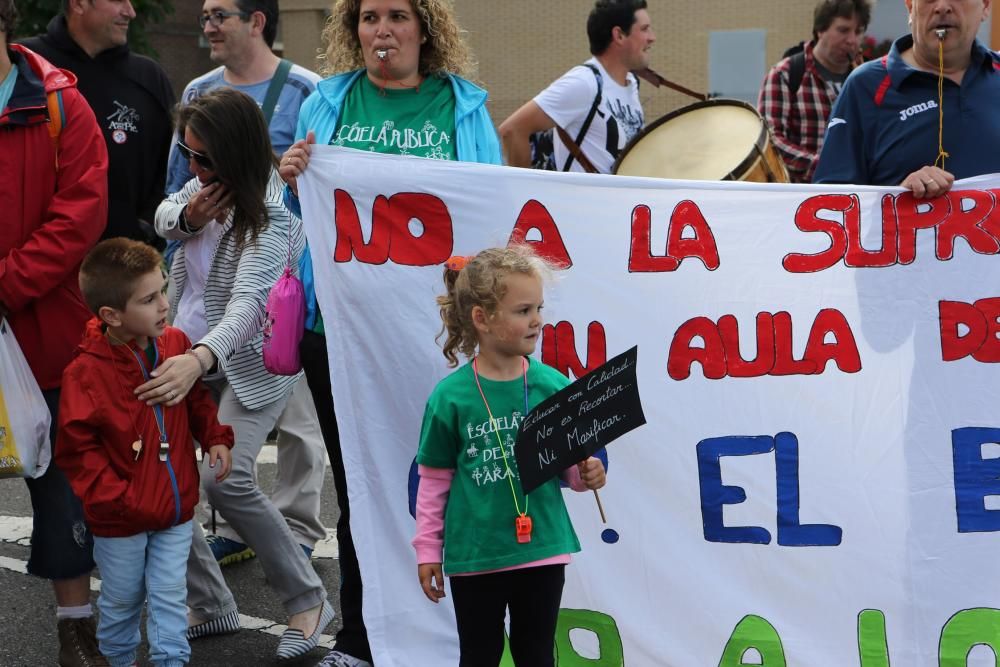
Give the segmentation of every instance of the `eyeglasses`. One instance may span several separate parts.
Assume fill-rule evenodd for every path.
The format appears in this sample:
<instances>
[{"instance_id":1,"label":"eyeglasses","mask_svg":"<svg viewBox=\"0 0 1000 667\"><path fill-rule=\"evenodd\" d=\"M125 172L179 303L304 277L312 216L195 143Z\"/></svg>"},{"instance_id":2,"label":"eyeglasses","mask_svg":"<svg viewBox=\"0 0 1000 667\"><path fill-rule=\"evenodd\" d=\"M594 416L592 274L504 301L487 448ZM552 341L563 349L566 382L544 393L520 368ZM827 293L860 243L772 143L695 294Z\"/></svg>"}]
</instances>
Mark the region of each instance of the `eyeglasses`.
<instances>
[{"instance_id":1,"label":"eyeglasses","mask_svg":"<svg viewBox=\"0 0 1000 667\"><path fill-rule=\"evenodd\" d=\"M216 10L210 13L201 15L198 20L200 28L204 29L207 22L216 28L221 27L225 20L230 17L237 16L245 18L247 13L240 11L230 11Z\"/></svg>"},{"instance_id":2,"label":"eyeglasses","mask_svg":"<svg viewBox=\"0 0 1000 667\"><path fill-rule=\"evenodd\" d=\"M186 145L180 140L178 140L177 144L179 152L185 160L189 161L193 158L198 165L207 170L215 170L211 160L207 155L195 151Z\"/></svg>"}]
</instances>

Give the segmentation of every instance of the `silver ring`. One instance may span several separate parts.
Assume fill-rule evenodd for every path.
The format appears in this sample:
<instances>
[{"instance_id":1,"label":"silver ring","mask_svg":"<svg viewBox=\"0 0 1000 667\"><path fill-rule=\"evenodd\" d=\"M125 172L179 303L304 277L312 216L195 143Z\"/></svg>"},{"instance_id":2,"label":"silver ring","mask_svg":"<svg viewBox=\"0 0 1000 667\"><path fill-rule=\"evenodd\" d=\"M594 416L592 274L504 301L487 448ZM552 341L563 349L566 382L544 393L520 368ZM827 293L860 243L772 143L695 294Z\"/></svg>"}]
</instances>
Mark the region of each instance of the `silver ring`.
<instances>
[{"instance_id":1,"label":"silver ring","mask_svg":"<svg viewBox=\"0 0 1000 667\"><path fill-rule=\"evenodd\" d=\"M924 181L925 188L926 187L928 187L934 184L935 182L932 180L926 180L928 181Z\"/></svg>"},{"instance_id":2,"label":"silver ring","mask_svg":"<svg viewBox=\"0 0 1000 667\"><path fill-rule=\"evenodd\" d=\"M175 393L172 389L167 395L167 396L169 400L173 400Z\"/></svg>"}]
</instances>

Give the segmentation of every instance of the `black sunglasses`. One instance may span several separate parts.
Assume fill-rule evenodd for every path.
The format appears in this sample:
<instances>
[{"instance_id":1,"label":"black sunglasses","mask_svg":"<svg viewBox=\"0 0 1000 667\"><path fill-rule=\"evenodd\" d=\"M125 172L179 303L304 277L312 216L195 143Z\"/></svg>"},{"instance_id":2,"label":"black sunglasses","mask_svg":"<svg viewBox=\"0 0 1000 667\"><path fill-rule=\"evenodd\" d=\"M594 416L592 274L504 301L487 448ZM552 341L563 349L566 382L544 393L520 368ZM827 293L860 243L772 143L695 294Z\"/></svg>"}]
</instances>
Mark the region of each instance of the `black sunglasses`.
<instances>
[{"instance_id":1,"label":"black sunglasses","mask_svg":"<svg viewBox=\"0 0 1000 667\"><path fill-rule=\"evenodd\" d=\"M209 170L214 170L213 164L210 158L206 155L193 150L178 139L177 145L179 151L186 161L193 159L203 168Z\"/></svg>"}]
</instances>

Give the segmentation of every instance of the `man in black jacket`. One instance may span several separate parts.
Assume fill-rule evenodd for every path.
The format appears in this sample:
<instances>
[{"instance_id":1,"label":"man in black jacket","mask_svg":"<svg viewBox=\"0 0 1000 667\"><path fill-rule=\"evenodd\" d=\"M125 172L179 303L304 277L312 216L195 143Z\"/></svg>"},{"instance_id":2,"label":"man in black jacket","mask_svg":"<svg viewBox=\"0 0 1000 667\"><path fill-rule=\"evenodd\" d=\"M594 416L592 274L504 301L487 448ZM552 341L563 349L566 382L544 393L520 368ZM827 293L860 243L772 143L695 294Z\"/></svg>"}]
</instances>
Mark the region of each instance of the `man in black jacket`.
<instances>
[{"instance_id":1,"label":"man in black jacket","mask_svg":"<svg viewBox=\"0 0 1000 667\"><path fill-rule=\"evenodd\" d=\"M129 0L64 0L63 13L52 18L44 35L24 40L25 45L59 67L73 72L78 77L78 88L92 108L103 133L109 155L109 214L104 238L123 236L147 242L162 249L163 245L153 231L152 222L156 207L164 197L167 161L172 133L171 114L175 98L166 74L155 61L131 52L127 45L127 30L135 12Z\"/></svg>"}]
</instances>

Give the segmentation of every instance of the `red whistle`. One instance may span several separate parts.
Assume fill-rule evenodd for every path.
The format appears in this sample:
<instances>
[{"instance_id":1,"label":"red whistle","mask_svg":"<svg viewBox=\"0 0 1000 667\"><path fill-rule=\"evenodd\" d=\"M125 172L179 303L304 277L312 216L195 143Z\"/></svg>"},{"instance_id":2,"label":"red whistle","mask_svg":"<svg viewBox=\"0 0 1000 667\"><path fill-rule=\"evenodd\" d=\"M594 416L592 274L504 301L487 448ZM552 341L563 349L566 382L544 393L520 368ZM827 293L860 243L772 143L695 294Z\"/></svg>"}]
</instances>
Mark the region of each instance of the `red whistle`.
<instances>
[{"instance_id":1,"label":"red whistle","mask_svg":"<svg viewBox=\"0 0 1000 667\"><path fill-rule=\"evenodd\" d=\"M518 543L528 543L531 541L532 525L532 520L530 516L522 515L515 518L516 539Z\"/></svg>"}]
</instances>

